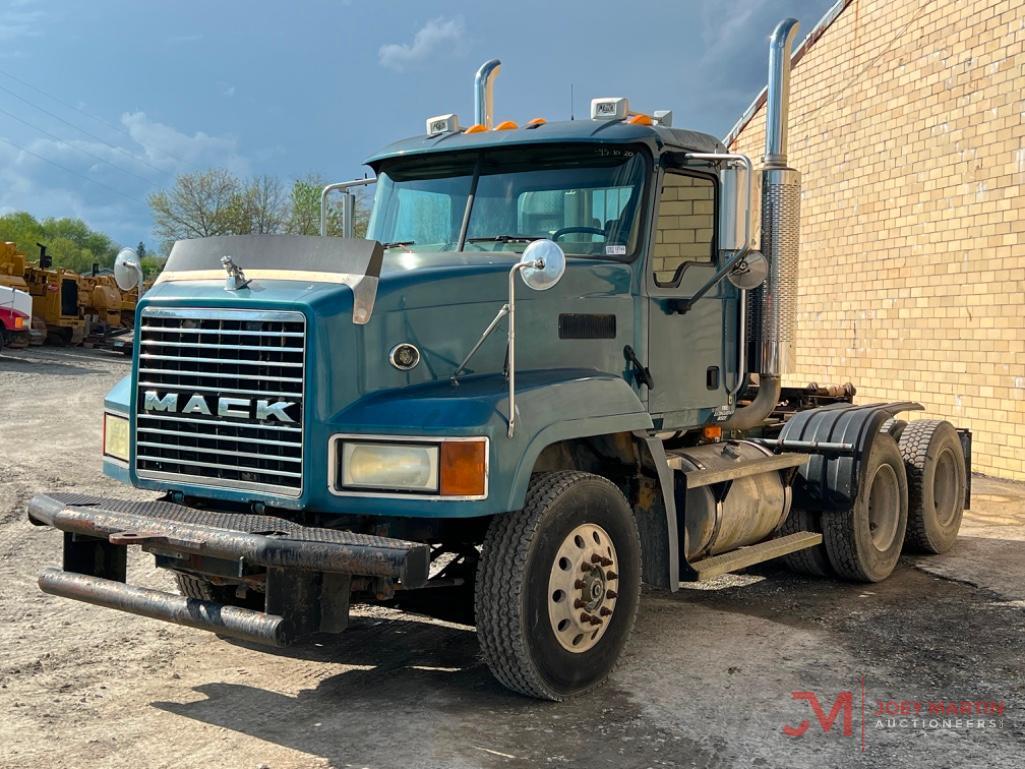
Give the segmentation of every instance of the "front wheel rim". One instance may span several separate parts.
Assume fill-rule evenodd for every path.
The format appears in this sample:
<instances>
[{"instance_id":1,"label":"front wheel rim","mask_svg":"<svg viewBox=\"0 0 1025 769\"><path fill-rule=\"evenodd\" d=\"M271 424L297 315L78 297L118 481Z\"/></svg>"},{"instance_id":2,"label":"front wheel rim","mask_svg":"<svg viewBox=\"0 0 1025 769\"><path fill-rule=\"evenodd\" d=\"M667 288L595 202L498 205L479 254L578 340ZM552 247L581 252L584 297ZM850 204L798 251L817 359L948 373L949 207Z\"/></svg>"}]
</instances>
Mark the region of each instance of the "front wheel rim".
<instances>
[{"instance_id":1,"label":"front wheel rim","mask_svg":"<svg viewBox=\"0 0 1025 769\"><path fill-rule=\"evenodd\" d=\"M594 647L606 632L613 618L618 595L619 565L614 544L607 532L600 526L588 523L578 526L569 533L557 551L551 568L548 589L548 614L552 631L556 639L563 648L572 653L582 653Z\"/></svg>"}]
</instances>

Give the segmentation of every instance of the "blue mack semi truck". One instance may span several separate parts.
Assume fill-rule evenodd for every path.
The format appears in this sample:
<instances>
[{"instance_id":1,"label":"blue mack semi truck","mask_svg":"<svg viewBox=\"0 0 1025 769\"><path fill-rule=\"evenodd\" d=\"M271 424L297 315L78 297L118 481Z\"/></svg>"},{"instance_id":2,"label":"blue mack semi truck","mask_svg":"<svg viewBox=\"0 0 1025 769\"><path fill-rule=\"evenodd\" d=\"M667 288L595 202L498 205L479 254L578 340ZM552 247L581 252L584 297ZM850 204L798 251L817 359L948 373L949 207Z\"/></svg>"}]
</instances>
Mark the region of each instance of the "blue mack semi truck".
<instances>
[{"instance_id":1,"label":"blue mack semi truck","mask_svg":"<svg viewBox=\"0 0 1025 769\"><path fill-rule=\"evenodd\" d=\"M463 130L455 114L430 118L424 134L394 144L367 160L374 177L328 186L323 195L341 191L344 236L217 236L177 242L158 281L138 304L132 372L109 393L104 404L103 472L156 497L144 502L57 493L35 496L27 506L30 521L63 531L63 564L41 572L44 592L278 647L346 627L352 603L373 601L475 623L485 659L500 683L526 695L560 701L605 681L631 634L643 583L669 591L775 558L804 573L870 582L889 576L903 549L940 553L953 546L970 490L970 434L943 421L899 418L922 407L912 402L855 404L852 386L783 387L795 359L800 177L786 162L790 52L798 24L790 18L777 27L770 44L765 154L759 171L712 136L673 127L671 112L634 113L624 98L594 99L589 120L495 124L493 102L494 60L477 72L475 124ZM125 578L128 547L140 547L175 575L181 594L133 586ZM353 186L376 184L367 238L351 238ZM134 262L128 254L117 263L123 282L133 284Z\"/></svg>"}]
</instances>

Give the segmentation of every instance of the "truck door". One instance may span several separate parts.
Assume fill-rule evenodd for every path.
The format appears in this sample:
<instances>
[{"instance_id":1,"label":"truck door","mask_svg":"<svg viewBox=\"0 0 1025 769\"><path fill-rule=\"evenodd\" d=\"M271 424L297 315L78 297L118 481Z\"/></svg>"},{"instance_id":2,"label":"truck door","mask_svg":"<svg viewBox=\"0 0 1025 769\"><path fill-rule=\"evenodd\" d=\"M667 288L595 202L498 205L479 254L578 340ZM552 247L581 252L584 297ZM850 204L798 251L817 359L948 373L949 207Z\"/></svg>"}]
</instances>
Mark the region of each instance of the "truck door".
<instances>
[{"instance_id":1,"label":"truck door","mask_svg":"<svg viewBox=\"0 0 1025 769\"><path fill-rule=\"evenodd\" d=\"M726 305L732 292L721 284L707 293L681 315L681 301L693 295L717 270L716 222L718 183L716 176L667 166L660 173L654 223L646 281L649 297L649 325L648 364L654 383L647 402L652 415L662 415L664 430L701 425L709 420L713 410L726 404L733 372L724 371L724 356Z\"/></svg>"}]
</instances>

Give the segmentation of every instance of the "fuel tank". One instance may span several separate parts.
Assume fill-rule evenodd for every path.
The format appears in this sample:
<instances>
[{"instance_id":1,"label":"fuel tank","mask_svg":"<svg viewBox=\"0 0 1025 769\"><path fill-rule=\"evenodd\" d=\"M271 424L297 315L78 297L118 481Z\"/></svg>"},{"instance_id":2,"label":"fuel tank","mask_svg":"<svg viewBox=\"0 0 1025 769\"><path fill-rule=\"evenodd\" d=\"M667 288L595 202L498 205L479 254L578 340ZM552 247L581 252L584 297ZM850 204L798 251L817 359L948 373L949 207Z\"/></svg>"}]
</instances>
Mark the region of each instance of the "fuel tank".
<instances>
[{"instance_id":1,"label":"fuel tank","mask_svg":"<svg viewBox=\"0 0 1025 769\"><path fill-rule=\"evenodd\" d=\"M728 482L686 490L682 476L677 481L677 509L682 510L687 537L685 552L688 561L719 554L764 540L786 520L791 504L791 489L783 481L779 470L736 478ZM673 450L673 455L679 458L683 470L728 470L772 454L769 450L748 441L727 442Z\"/></svg>"}]
</instances>

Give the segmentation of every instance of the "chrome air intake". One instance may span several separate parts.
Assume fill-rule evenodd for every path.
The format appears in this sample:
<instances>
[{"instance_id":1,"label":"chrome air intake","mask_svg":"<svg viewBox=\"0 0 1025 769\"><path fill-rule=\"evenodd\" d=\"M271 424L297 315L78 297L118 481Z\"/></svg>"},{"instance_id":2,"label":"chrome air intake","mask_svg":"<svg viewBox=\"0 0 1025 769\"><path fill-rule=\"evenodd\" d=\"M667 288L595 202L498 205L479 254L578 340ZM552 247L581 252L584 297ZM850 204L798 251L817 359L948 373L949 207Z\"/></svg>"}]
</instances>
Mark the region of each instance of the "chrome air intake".
<instances>
[{"instance_id":1,"label":"chrome air intake","mask_svg":"<svg viewBox=\"0 0 1025 769\"><path fill-rule=\"evenodd\" d=\"M787 150L791 49L799 26L795 19L785 19L776 28L771 39L766 109L766 142L762 178L761 217L761 250L768 260L770 269L766 283L749 294L750 358L752 370L758 371L763 379L794 372L795 363L800 213L800 173L787 165Z\"/></svg>"}]
</instances>

